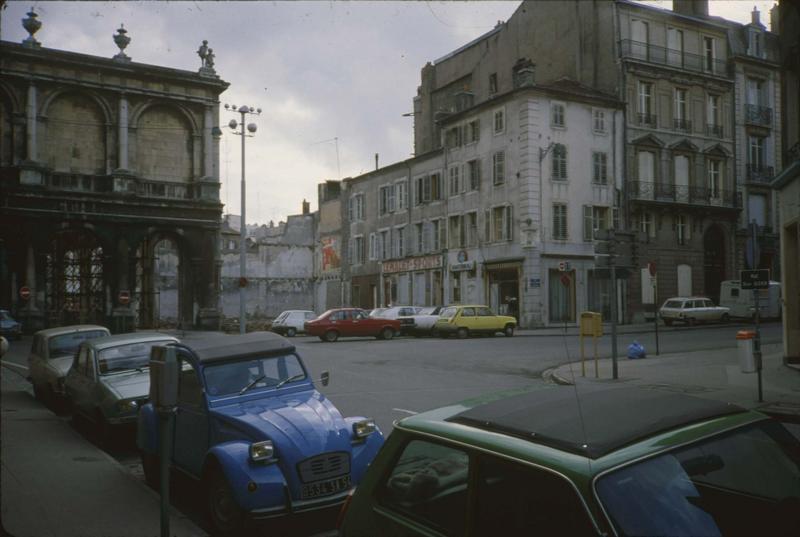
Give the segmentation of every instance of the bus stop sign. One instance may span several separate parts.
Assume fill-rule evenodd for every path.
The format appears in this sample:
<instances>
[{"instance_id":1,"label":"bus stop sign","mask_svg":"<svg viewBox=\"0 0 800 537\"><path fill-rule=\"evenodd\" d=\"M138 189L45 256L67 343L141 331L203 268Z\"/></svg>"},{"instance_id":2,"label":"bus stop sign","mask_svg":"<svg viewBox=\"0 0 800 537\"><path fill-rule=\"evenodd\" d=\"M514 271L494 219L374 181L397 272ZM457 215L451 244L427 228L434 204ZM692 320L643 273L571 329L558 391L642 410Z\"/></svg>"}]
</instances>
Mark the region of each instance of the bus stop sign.
<instances>
[{"instance_id":1,"label":"bus stop sign","mask_svg":"<svg viewBox=\"0 0 800 537\"><path fill-rule=\"evenodd\" d=\"M740 272L741 288L745 290L760 289L768 289L770 277L768 269L759 269L757 270L744 270Z\"/></svg>"}]
</instances>

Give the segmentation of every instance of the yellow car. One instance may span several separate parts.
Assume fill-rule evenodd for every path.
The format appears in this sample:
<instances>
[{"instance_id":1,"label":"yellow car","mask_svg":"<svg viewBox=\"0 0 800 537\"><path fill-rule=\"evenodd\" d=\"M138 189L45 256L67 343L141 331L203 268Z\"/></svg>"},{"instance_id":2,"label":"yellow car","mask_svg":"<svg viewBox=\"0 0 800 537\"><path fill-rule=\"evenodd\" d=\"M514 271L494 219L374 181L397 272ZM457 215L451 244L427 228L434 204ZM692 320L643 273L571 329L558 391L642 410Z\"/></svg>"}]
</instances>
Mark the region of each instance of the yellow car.
<instances>
[{"instance_id":1,"label":"yellow car","mask_svg":"<svg viewBox=\"0 0 800 537\"><path fill-rule=\"evenodd\" d=\"M472 334L494 334L501 331L507 338L513 336L517 322L514 317L508 316L495 315L489 307L481 305L460 305L456 306L449 306L443 309L432 330L433 335L440 335L444 337L454 334L463 339Z\"/></svg>"}]
</instances>

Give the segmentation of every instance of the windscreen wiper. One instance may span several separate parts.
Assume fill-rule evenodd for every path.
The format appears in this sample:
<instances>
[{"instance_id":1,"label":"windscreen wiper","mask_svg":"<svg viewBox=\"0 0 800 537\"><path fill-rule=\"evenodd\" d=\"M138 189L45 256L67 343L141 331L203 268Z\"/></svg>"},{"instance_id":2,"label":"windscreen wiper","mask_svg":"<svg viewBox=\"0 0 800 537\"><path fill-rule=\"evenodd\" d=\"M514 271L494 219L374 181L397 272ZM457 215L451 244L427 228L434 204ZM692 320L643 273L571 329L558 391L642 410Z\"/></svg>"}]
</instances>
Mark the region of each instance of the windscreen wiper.
<instances>
[{"instance_id":1,"label":"windscreen wiper","mask_svg":"<svg viewBox=\"0 0 800 537\"><path fill-rule=\"evenodd\" d=\"M300 373L282 380L275 387L276 389L279 388L285 384L292 381L299 380L305 377L305 373Z\"/></svg>"},{"instance_id":2,"label":"windscreen wiper","mask_svg":"<svg viewBox=\"0 0 800 537\"><path fill-rule=\"evenodd\" d=\"M241 395L258 383L266 378L266 374L264 374L260 376L251 381L239 391L239 395Z\"/></svg>"}]
</instances>

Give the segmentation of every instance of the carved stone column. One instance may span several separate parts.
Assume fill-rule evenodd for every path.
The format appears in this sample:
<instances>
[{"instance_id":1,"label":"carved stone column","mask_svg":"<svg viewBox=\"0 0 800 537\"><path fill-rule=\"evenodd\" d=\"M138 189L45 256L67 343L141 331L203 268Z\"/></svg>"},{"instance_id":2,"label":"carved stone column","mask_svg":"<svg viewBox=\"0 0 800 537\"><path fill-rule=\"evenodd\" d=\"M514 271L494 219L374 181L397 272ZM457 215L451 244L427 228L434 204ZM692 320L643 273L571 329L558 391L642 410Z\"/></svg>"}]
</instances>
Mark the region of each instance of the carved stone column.
<instances>
[{"instance_id":1,"label":"carved stone column","mask_svg":"<svg viewBox=\"0 0 800 537\"><path fill-rule=\"evenodd\" d=\"M21 184L32 185L39 185L43 184L43 174L38 161L37 126L38 105L37 104L37 87L31 82L28 87L26 107L26 159L20 164L20 180Z\"/></svg>"}]
</instances>

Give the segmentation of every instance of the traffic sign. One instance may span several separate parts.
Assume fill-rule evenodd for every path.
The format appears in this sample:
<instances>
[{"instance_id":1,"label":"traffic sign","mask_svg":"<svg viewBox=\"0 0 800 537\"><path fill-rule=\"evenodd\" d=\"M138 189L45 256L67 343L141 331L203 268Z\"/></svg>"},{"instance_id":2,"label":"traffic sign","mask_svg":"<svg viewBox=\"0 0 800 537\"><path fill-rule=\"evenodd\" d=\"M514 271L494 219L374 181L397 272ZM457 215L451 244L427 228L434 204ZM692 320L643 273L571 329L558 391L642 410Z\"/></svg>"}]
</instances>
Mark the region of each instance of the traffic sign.
<instances>
[{"instance_id":1,"label":"traffic sign","mask_svg":"<svg viewBox=\"0 0 800 537\"><path fill-rule=\"evenodd\" d=\"M560 261L558 267L559 271L564 272L569 271L571 270L571 266L569 262L567 261Z\"/></svg>"},{"instance_id":2,"label":"traffic sign","mask_svg":"<svg viewBox=\"0 0 800 537\"><path fill-rule=\"evenodd\" d=\"M129 304L130 300L130 292L126 290L120 290L118 294L118 300L119 304L124 305L125 305Z\"/></svg>"},{"instance_id":3,"label":"traffic sign","mask_svg":"<svg viewBox=\"0 0 800 537\"><path fill-rule=\"evenodd\" d=\"M31 291L29 287L25 286L22 286L19 291L19 295L22 300L27 300L29 299L31 295Z\"/></svg>"},{"instance_id":4,"label":"traffic sign","mask_svg":"<svg viewBox=\"0 0 800 537\"><path fill-rule=\"evenodd\" d=\"M569 287L571 281L568 275L567 274L563 274L560 278L561 284L565 287Z\"/></svg>"},{"instance_id":5,"label":"traffic sign","mask_svg":"<svg viewBox=\"0 0 800 537\"><path fill-rule=\"evenodd\" d=\"M653 262L649 262L648 265L648 270L651 276L652 277L656 276L656 272L657 272L656 268L656 264Z\"/></svg>"},{"instance_id":6,"label":"traffic sign","mask_svg":"<svg viewBox=\"0 0 800 537\"><path fill-rule=\"evenodd\" d=\"M770 277L768 269L758 269L756 270L746 270L740 271L741 288L746 290L749 289L768 289Z\"/></svg>"}]
</instances>

